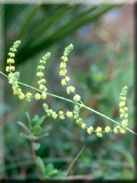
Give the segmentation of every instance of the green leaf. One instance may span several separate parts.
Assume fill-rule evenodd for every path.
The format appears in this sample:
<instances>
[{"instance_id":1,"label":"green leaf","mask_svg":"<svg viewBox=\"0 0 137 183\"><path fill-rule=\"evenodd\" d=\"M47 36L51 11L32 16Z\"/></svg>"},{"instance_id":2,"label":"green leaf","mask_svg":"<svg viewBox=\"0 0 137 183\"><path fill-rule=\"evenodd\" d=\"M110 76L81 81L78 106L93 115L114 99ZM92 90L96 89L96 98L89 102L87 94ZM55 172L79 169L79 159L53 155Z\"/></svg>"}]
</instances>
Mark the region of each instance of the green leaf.
<instances>
[{"instance_id":1,"label":"green leaf","mask_svg":"<svg viewBox=\"0 0 137 183\"><path fill-rule=\"evenodd\" d=\"M38 121L37 125L40 126L41 126L44 121L46 117L46 115L45 115L41 117Z\"/></svg>"},{"instance_id":2,"label":"green leaf","mask_svg":"<svg viewBox=\"0 0 137 183\"><path fill-rule=\"evenodd\" d=\"M37 126L32 127L31 132L32 134L36 135L36 136L41 134L43 130L40 126L36 125Z\"/></svg>"},{"instance_id":3,"label":"green leaf","mask_svg":"<svg viewBox=\"0 0 137 183\"><path fill-rule=\"evenodd\" d=\"M31 44L35 41L39 39L40 37L41 36L47 32L47 31L50 27L52 25L58 20L65 14L66 14L69 9L71 9L71 7L67 5L66 5L62 7L58 10L49 18L47 19L49 20L44 21L42 24L37 27L36 28L32 34L33 35L30 35L29 41L28 39L29 44Z\"/></svg>"},{"instance_id":4,"label":"green leaf","mask_svg":"<svg viewBox=\"0 0 137 183\"><path fill-rule=\"evenodd\" d=\"M46 169L45 165L43 161L40 157L37 157L37 158L41 172L42 172L43 176L45 175L45 169Z\"/></svg>"},{"instance_id":5,"label":"green leaf","mask_svg":"<svg viewBox=\"0 0 137 183\"><path fill-rule=\"evenodd\" d=\"M46 167L45 171L45 175L48 175L50 177L58 173L58 170L56 168L55 170L53 164L48 164Z\"/></svg>"},{"instance_id":6,"label":"green leaf","mask_svg":"<svg viewBox=\"0 0 137 183\"><path fill-rule=\"evenodd\" d=\"M34 142L33 145L34 149L37 150L40 148L40 143L38 143Z\"/></svg>"},{"instance_id":7,"label":"green leaf","mask_svg":"<svg viewBox=\"0 0 137 183\"><path fill-rule=\"evenodd\" d=\"M40 135L38 138L40 139L45 137L49 135L49 133L47 133Z\"/></svg>"},{"instance_id":8,"label":"green leaf","mask_svg":"<svg viewBox=\"0 0 137 183\"><path fill-rule=\"evenodd\" d=\"M118 5L103 5L99 6L97 8L93 7L89 10L87 10L78 15L72 19L64 25L61 26L47 38L42 40L36 44L31 45L30 47L26 46L30 43L26 43L26 44L20 51L17 55L17 60L19 60L19 61L17 64L21 61L20 60L23 60L23 62L27 59L35 55L44 49L45 49L59 41L64 38L71 34L77 30L81 27L90 23L94 23L104 14L113 8L120 6ZM83 17L82 15L83 13Z\"/></svg>"},{"instance_id":9,"label":"green leaf","mask_svg":"<svg viewBox=\"0 0 137 183\"><path fill-rule=\"evenodd\" d=\"M10 25L15 23L15 18L17 15L21 15L23 11L25 11L27 8L27 4L20 4L22 5L18 4L14 5L8 4L3 4L4 10L4 16L5 30L9 30L9 27Z\"/></svg>"},{"instance_id":10,"label":"green leaf","mask_svg":"<svg viewBox=\"0 0 137 183\"><path fill-rule=\"evenodd\" d=\"M19 121L17 122L18 124L19 125L23 128L29 133L30 133L30 130L28 128L23 122Z\"/></svg>"},{"instance_id":11,"label":"green leaf","mask_svg":"<svg viewBox=\"0 0 137 183\"><path fill-rule=\"evenodd\" d=\"M27 31L29 26L32 22L33 19L40 7L40 5L36 5L30 12L25 19L25 21L21 28L19 33L16 39L19 40L17 39L22 39Z\"/></svg>"},{"instance_id":12,"label":"green leaf","mask_svg":"<svg viewBox=\"0 0 137 183\"><path fill-rule=\"evenodd\" d=\"M53 170L49 172L49 176L52 176L58 173L59 171L57 169L53 169Z\"/></svg>"},{"instance_id":13,"label":"green leaf","mask_svg":"<svg viewBox=\"0 0 137 183\"><path fill-rule=\"evenodd\" d=\"M40 117L37 115L35 115L32 120L32 123L37 123L39 121Z\"/></svg>"},{"instance_id":14,"label":"green leaf","mask_svg":"<svg viewBox=\"0 0 137 183\"><path fill-rule=\"evenodd\" d=\"M38 138L34 136L23 134L25 133L20 133L20 136L25 138L29 140L38 140Z\"/></svg>"},{"instance_id":15,"label":"green leaf","mask_svg":"<svg viewBox=\"0 0 137 183\"><path fill-rule=\"evenodd\" d=\"M31 121L30 116L28 112L26 112L26 116L29 124L30 129L31 127Z\"/></svg>"}]
</instances>

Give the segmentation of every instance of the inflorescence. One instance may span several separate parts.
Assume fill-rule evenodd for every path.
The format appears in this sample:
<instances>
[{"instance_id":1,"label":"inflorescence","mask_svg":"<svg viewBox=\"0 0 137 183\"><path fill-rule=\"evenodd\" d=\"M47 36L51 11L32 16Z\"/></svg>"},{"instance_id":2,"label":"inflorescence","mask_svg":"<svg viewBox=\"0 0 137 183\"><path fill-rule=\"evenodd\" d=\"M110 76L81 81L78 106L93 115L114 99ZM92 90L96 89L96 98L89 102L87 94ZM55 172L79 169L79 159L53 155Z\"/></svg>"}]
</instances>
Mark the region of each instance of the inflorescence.
<instances>
[{"instance_id":1,"label":"inflorescence","mask_svg":"<svg viewBox=\"0 0 137 183\"><path fill-rule=\"evenodd\" d=\"M63 55L61 58L60 69L59 74L61 77L61 85L65 87L66 87L66 92L68 95L72 95L73 99L74 107L72 111L65 111L61 110L57 112L50 108L48 104L46 103L43 104L43 108L47 116L54 118L52 119L57 119L64 120L67 118L73 118L75 121L81 128L86 130L89 135L93 133L95 133L98 137L102 137L104 132L105 133L114 132L115 134L119 132L121 133L125 133L126 132L126 128L128 125L128 109L126 105L126 102L127 86L125 86L120 94L120 101L119 106L120 118L122 119L121 124L116 126L112 128L109 126L104 127L106 128L99 127L99 126L95 128L91 125L92 126L88 126L80 116L80 110L83 106L83 104L81 100L81 96L76 93L76 91L75 87L70 85L70 78L67 73L68 73L67 68L68 57L70 53L73 49L73 45L71 44L65 48ZM38 79L37 83L38 85L39 92L38 92L34 94L30 92L24 93L20 87L19 84L19 79L20 73L15 71L15 65L14 67L15 59L15 54L21 42L20 40L14 42L13 46L10 48L10 52L8 53L9 57L7 61L8 66L6 67L6 71L8 74L9 83L12 85L13 94L19 96L17 97L21 100L25 99L28 103L29 102L33 99L37 101L39 100L43 100L47 99L47 93L46 80L44 76L44 72L46 63L49 58L52 54L49 52L43 56L39 63L37 67L37 71L36 75Z\"/></svg>"}]
</instances>

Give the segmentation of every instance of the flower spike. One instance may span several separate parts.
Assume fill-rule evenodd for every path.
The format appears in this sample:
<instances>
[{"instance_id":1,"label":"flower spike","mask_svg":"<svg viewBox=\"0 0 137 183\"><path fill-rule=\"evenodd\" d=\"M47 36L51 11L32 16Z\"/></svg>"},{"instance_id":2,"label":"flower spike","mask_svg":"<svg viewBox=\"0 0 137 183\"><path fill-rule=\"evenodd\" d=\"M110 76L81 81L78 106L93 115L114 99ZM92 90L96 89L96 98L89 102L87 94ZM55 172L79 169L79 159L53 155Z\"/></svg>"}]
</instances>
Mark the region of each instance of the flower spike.
<instances>
[{"instance_id":1,"label":"flower spike","mask_svg":"<svg viewBox=\"0 0 137 183\"><path fill-rule=\"evenodd\" d=\"M30 88L34 88L37 92L34 94L30 93L32 92L27 92L25 95L22 91L22 90L19 85L22 82L19 82L19 78L20 74L19 72L15 72L15 65L14 67L15 59L15 54L21 42L22 41L16 41L10 49L9 54L8 52L9 57L7 61L8 66L6 68L6 72L8 72L8 78L9 82L12 86L13 94L18 96L19 99L22 100L24 99L29 102L34 98L37 101L42 99L46 99L48 95L69 101L74 104L74 107L72 111L69 110L65 111L62 110L56 111L49 107L47 103L43 103L43 108L47 116L54 118L52 119L57 119L63 120L67 118L72 118L74 119L76 124L80 126L81 129L86 130L87 134L91 135L91 134L95 133L97 137L103 137L103 134L106 133L114 132L115 134L119 132L123 134L127 132L125 131L127 130L135 134L132 130L128 129L128 108L126 104L126 100L127 100L126 96L127 92L127 86L123 87L123 88L120 94L119 113L120 113L121 123L119 123L112 119L98 112L93 109L88 107L82 103L80 95L76 94L75 89L75 87L69 84L70 78L67 74L67 68L68 56L73 49L73 45L72 44L68 45L65 49L62 58L61 56L60 70L59 74L62 78L61 83L62 86L66 86L66 91L68 95L73 94L73 100L70 100L63 97L48 93L47 94L46 80L44 77L45 64L51 55L50 51L46 53L39 62L39 64L37 67L37 71L36 75L38 78L37 85L38 83L38 89L30 86ZM92 125L88 126L80 116L80 110L81 108L85 108L99 115L104 117L109 120L117 124L113 129L109 126L104 127L104 130L101 126L93 127ZM21 84L29 87L29 85L25 84Z\"/></svg>"}]
</instances>

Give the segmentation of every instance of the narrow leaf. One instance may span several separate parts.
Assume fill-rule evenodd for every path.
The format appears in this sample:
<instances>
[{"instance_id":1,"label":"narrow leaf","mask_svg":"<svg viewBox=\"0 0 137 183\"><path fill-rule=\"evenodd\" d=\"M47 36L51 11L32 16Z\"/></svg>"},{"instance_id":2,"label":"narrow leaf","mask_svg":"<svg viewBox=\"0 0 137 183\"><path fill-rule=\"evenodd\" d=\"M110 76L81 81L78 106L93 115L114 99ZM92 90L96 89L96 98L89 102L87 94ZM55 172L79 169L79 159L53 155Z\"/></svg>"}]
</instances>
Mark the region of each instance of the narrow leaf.
<instances>
[{"instance_id":1,"label":"narrow leaf","mask_svg":"<svg viewBox=\"0 0 137 183\"><path fill-rule=\"evenodd\" d=\"M35 150L38 150L40 147L40 143L35 143L37 142L33 143L33 146Z\"/></svg>"},{"instance_id":2,"label":"narrow leaf","mask_svg":"<svg viewBox=\"0 0 137 183\"><path fill-rule=\"evenodd\" d=\"M27 15L29 16L25 18L25 21L16 39L19 40L17 39L22 39L22 38L25 34L27 32L28 28L31 23L33 19L40 7L40 4L36 6L31 10L33 11L29 11L31 12Z\"/></svg>"},{"instance_id":3,"label":"narrow leaf","mask_svg":"<svg viewBox=\"0 0 137 183\"><path fill-rule=\"evenodd\" d=\"M43 161L40 157L37 157L37 158L39 165L41 171L43 175L45 174L45 170L46 168Z\"/></svg>"},{"instance_id":4,"label":"narrow leaf","mask_svg":"<svg viewBox=\"0 0 137 183\"><path fill-rule=\"evenodd\" d=\"M37 124L39 126L41 126L44 121L46 117L46 115L45 115L41 117Z\"/></svg>"},{"instance_id":5,"label":"narrow leaf","mask_svg":"<svg viewBox=\"0 0 137 183\"><path fill-rule=\"evenodd\" d=\"M30 133L30 130L28 128L23 122L19 121L17 122L18 124L19 125L23 128L29 133Z\"/></svg>"}]
</instances>

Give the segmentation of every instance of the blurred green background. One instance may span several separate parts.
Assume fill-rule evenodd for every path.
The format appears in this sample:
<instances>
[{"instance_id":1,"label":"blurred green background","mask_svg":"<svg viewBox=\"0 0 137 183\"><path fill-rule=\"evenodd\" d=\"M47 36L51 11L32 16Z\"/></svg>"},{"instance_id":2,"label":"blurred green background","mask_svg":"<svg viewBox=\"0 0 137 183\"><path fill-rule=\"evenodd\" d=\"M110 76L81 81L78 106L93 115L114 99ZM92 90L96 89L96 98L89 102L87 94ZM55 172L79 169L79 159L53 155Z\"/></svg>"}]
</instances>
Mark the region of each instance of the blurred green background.
<instances>
[{"instance_id":1,"label":"blurred green background","mask_svg":"<svg viewBox=\"0 0 137 183\"><path fill-rule=\"evenodd\" d=\"M22 43L16 58L16 68L21 72L21 76L20 80L31 85L36 86L36 68L39 60L47 51L51 51L52 56L47 65L46 74L48 90L52 93L68 97L60 84L60 79L58 75L60 59L66 46L72 42L75 48L69 58L68 67L68 72L72 79L72 84L76 87L76 91L80 94L84 103L93 108L119 121L118 105L119 103L119 94L123 86L128 85L129 89L128 97L129 117L129 124L132 129L134 125L133 90L134 63L133 50L133 9L132 5L88 5L62 4L58 5L54 4L25 5L10 4L0 5L1 26L0 24L1 34L1 68L5 66L8 51L12 44L16 39L20 39ZM122 135L116 135L110 134L106 135L102 138L98 138L94 135L89 136L85 131L80 129L73 121L68 119L63 121L47 118L44 123L43 129L47 125L53 126L48 136L40 140L41 148L35 152L44 159L45 164L52 163L54 167L62 171L66 170L69 166L72 160L85 145L86 147L84 151L76 162L71 171L70 175L89 175L95 179L131 179L135 178L134 152L133 143L133 135L129 133ZM0 100L0 107L1 131L0 140L2 145L0 149L1 153L0 168L0 173L1 177L10 178L35 178L39 176L34 164L31 153L30 142L19 135L22 130L18 125L16 121L22 121L27 125L25 113L27 110L33 118L36 114L42 116L44 112L42 108L42 103L34 101L28 104L24 101L20 101L13 96L11 88L8 83L5 79L0 93L4 95L4 101ZM103 127L107 124L114 125L109 122L90 112L83 110L81 114L87 124L99 125ZM47 100L52 107L57 110L65 108L70 110L73 106L50 97ZM0 82L3 81L2 75Z\"/></svg>"}]
</instances>

